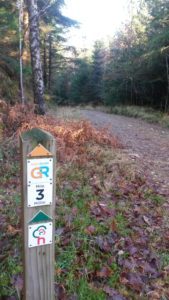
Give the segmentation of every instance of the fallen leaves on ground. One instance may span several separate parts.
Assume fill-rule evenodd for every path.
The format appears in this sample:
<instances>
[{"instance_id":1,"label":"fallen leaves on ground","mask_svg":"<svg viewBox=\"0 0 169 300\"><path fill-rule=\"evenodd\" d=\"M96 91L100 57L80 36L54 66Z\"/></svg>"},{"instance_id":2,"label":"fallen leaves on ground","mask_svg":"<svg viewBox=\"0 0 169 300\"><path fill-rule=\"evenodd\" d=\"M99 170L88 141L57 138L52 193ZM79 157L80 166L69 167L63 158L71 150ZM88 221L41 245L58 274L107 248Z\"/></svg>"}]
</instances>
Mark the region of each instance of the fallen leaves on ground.
<instances>
[{"instance_id":1,"label":"fallen leaves on ground","mask_svg":"<svg viewBox=\"0 0 169 300\"><path fill-rule=\"evenodd\" d=\"M19 153L15 140L21 132L35 127L39 127L52 133L57 140L57 154L58 158L57 169L56 231L55 229L56 245L55 292L58 299L66 300L77 299L85 299L142 300L147 299L152 300L169 299L169 259L168 200L158 193L154 182L133 168L132 164L124 163L117 159L121 146L117 138L109 135L105 130L99 131L92 127L90 123L83 121L61 121L49 116L44 117L34 116L31 109L27 112L18 105L9 110L6 119L6 141L10 143L12 151L4 156L3 167L6 171L6 175L1 177L2 186L6 193L0 191L0 224L3 231L0 242L0 263L2 267L1 279L6 283L1 290L1 294L14 298L13 294L21 293L22 286L20 245L21 241L20 233L21 227L20 222L21 204L14 193L19 193L18 189L20 181L18 174ZM15 165L13 160L15 154Z\"/></svg>"}]
</instances>

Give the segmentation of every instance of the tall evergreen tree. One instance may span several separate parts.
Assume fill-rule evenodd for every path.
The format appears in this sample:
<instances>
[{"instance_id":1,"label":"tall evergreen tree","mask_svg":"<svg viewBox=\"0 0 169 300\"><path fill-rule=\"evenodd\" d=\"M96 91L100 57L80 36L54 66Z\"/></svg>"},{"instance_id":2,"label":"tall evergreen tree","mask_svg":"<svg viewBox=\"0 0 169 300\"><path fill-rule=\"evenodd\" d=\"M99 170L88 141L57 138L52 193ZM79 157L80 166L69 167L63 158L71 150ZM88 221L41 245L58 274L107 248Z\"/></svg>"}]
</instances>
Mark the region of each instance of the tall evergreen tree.
<instances>
[{"instance_id":1,"label":"tall evergreen tree","mask_svg":"<svg viewBox=\"0 0 169 300\"><path fill-rule=\"evenodd\" d=\"M92 58L92 63L91 80L91 84L90 82L92 93L92 101L96 103L101 101L102 99L103 101L103 76L104 72L105 56L105 51L104 44L100 41L96 41L94 45L94 48Z\"/></svg>"},{"instance_id":2,"label":"tall evergreen tree","mask_svg":"<svg viewBox=\"0 0 169 300\"><path fill-rule=\"evenodd\" d=\"M71 76L70 89L70 96L69 94L70 101L74 103L74 104L87 103L91 101L93 101L92 95L90 77L91 79L91 67L87 59L88 58L79 58L75 60L75 65L73 73L73 76Z\"/></svg>"}]
</instances>

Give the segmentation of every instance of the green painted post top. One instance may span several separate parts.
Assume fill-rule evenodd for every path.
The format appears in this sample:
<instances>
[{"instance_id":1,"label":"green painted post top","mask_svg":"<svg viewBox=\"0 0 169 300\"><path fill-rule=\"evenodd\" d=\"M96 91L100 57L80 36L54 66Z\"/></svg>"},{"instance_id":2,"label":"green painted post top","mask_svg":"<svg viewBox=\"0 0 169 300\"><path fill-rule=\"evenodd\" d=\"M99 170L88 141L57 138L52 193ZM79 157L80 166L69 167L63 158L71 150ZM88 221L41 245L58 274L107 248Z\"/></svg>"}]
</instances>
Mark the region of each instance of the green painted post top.
<instances>
[{"instance_id":1,"label":"green painted post top","mask_svg":"<svg viewBox=\"0 0 169 300\"><path fill-rule=\"evenodd\" d=\"M37 128L32 128L32 129L25 132L21 133L20 137L21 143L21 145L25 147L26 155L27 155L35 148L40 145L41 145L46 148L46 150L50 152L52 156L55 156L56 153L54 152L56 151L55 144L56 142L54 137L49 133L41 129ZM47 155L43 155L48 157L50 156L49 152Z\"/></svg>"},{"instance_id":2,"label":"green painted post top","mask_svg":"<svg viewBox=\"0 0 169 300\"><path fill-rule=\"evenodd\" d=\"M21 133L21 138L22 142L28 142L32 144L32 146L37 146L35 145L40 144L44 145L50 141L53 140L53 136L49 133L41 129L37 128L32 128L32 129L25 132Z\"/></svg>"},{"instance_id":3,"label":"green painted post top","mask_svg":"<svg viewBox=\"0 0 169 300\"><path fill-rule=\"evenodd\" d=\"M42 222L47 222L52 221L52 218L48 216L48 215L41 211L40 211L30 220L29 224L37 223Z\"/></svg>"}]
</instances>

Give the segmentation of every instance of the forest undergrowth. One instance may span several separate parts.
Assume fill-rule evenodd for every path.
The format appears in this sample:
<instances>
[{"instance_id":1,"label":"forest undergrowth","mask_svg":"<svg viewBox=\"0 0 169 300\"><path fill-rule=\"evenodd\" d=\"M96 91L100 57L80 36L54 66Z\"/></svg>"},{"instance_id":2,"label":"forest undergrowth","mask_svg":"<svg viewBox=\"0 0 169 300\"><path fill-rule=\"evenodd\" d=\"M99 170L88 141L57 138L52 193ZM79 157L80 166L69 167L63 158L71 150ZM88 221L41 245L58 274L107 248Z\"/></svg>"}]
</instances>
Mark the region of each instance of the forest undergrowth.
<instances>
[{"instance_id":1,"label":"forest undergrowth","mask_svg":"<svg viewBox=\"0 0 169 300\"><path fill-rule=\"evenodd\" d=\"M96 106L88 105L83 107L88 110L95 110L111 114L122 115L128 117L136 118L141 119L149 123L152 123L161 125L161 126L169 128L169 114L158 110L156 110L150 107L141 106L133 105L127 105L101 106Z\"/></svg>"},{"instance_id":2,"label":"forest undergrowth","mask_svg":"<svg viewBox=\"0 0 169 300\"><path fill-rule=\"evenodd\" d=\"M136 300L140 299L161 300L169 299L169 254L168 249L169 245L168 212L169 203L165 197L156 192L156 187L151 179L147 180L124 154L122 145L117 138L110 134L105 130L96 130L88 121L58 119L50 115L43 117L34 115L32 106L24 108L17 105L13 107L8 107L3 112L1 127L3 128L1 166L0 209L0 299L21 299L23 282L22 276L21 243L21 210L19 161L20 157L18 140L21 132L36 127L49 131L56 138L57 144L56 220L55 235L56 256L55 263L55 287L56 299L100 300L104 299L123 300Z\"/></svg>"}]
</instances>

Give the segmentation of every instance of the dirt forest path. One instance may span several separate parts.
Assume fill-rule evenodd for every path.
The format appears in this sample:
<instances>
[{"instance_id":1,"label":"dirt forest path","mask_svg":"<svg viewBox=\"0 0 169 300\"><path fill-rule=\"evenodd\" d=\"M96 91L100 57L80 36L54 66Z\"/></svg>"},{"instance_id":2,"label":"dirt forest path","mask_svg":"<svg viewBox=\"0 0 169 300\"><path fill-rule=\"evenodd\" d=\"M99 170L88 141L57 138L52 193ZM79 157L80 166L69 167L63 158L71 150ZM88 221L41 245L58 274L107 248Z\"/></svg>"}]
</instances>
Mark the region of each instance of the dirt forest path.
<instances>
[{"instance_id":1,"label":"dirt forest path","mask_svg":"<svg viewBox=\"0 0 169 300\"><path fill-rule=\"evenodd\" d=\"M141 120L127 117L103 113L103 112L83 110L81 113L84 118L90 120L94 126L98 127L108 127L111 132L120 139L125 148L124 150L135 163L147 178L153 178L156 183L157 183L158 191L164 195L169 196L169 129L163 128L161 126L147 123Z\"/></svg>"}]
</instances>

